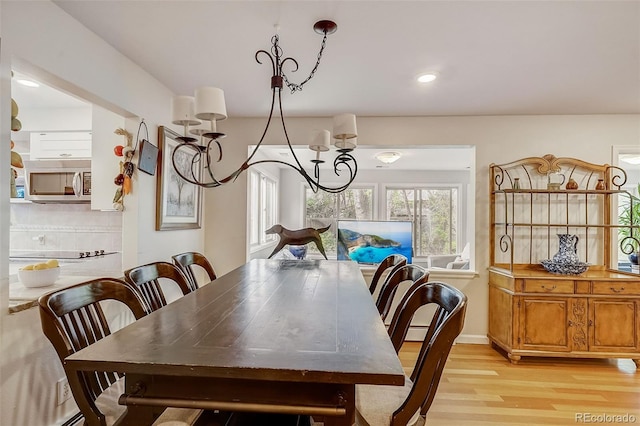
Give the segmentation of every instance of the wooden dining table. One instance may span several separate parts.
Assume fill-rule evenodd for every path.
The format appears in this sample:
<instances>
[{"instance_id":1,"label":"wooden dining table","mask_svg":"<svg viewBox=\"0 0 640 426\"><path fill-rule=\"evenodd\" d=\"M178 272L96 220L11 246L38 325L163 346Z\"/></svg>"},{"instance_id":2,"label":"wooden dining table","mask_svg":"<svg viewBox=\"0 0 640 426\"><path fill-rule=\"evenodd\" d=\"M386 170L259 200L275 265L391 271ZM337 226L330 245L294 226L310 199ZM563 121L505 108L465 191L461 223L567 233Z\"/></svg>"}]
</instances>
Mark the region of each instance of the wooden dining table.
<instances>
[{"instance_id":1,"label":"wooden dining table","mask_svg":"<svg viewBox=\"0 0 640 426\"><path fill-rule=\"evenodd\" d=\"M403 370L357 264L349 261L305 260L259 260L251 261L172 303L134 322L109 336L66 358L66 368L75 371L117 371L125 373L125 391L119 402L128 406L121 424L138 426L152 423L165 407L199 408L213 410L299 414L323 417L326 425L352 425L355 417L355 388L357 384L404 385Z\"/></svg>"}]
</instances>

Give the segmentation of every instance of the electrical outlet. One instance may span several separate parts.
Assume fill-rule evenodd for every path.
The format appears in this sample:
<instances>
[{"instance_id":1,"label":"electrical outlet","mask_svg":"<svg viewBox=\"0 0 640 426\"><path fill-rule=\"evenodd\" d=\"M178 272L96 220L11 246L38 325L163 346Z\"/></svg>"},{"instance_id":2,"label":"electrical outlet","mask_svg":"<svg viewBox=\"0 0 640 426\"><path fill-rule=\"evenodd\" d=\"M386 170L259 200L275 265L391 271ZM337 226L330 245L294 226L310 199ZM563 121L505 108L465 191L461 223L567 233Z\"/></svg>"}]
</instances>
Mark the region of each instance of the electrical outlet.
<instances>
[{"instance_id":1,"label":"electrical outlet","mask_svg":"<svg viewBox=\"0 0 640 426\"><path fill-rule=\"evenodd\" d=\"M69 384L67 378L61 378L57 383L57 405L61 405L71 397L71 392Z\"/></svg>"}]
</instances>

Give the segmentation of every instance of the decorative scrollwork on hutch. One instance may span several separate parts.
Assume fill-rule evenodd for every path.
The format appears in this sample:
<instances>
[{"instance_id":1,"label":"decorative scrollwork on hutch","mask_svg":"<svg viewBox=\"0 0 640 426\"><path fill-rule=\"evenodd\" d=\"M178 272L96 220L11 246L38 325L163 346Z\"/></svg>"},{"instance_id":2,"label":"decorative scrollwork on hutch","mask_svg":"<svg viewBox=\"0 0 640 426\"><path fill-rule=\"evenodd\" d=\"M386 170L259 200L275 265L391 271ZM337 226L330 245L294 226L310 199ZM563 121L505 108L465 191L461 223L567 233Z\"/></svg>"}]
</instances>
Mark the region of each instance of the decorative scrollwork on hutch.
<instances>
[{"instance_id":1,"label":"decorative scrollwork on hutch","mask_svg":"<svg viewBox=\"0 0 640 426\"><path fill-rule=\"evenodd\" d=\"M627 183L627 174L622 168L606 164L596 164L577 159L547 154L541 157L530 157L504 164L490 164L491 224L491 265L513 270L514 264L535 265L552 254L557 249L555 233L569 233L579 235L581 260L590 264L611 267L611 242L616 241L622 253L630 254L640 243L637 237L640 233L640 224L618 225L613 217L618 214L610 210L615 197L627 198L633 207L634 197L622 188ZM629 228L628 236L618 239L619 228Z\"/></svg>"}]
</instances>

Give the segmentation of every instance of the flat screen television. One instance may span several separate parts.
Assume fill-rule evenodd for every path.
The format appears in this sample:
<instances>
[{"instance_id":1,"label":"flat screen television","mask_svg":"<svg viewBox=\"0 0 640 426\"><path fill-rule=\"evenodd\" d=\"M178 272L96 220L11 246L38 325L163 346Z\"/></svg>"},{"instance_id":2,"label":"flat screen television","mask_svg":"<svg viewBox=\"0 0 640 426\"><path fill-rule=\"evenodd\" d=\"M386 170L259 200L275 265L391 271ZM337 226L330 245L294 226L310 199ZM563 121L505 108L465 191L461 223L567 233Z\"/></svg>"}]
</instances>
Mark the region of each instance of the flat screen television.
<instances>
[{"instance_id":1,"label":"flat screen television","mask_svg":"<svg viewBox=\"0 0 640 426\"><path fill-rule=\"evenodd\" d=\"M412 221L374 221L341 220L337 221L337 260L351 260L365 264L378 264L386 257L392 254L400 254L405 256L410 264L412 257Z\"/></svg>"}]
</instances>

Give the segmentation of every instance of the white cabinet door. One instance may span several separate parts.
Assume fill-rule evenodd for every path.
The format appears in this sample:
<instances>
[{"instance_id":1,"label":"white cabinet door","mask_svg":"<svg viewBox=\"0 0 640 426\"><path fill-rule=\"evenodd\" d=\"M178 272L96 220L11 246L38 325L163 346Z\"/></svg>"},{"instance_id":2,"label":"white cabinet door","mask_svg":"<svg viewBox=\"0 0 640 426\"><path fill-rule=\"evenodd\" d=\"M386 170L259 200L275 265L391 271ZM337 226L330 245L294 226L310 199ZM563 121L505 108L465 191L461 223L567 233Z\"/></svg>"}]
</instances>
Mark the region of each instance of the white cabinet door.
<instances>
[{"instance_id":1,"label":"white cabinet door","mask_svg":"<svg viewBox=\"0 0 640 426\"><path fill-rule=\"evenodd\" d=\"M32 132L30 135L30 159L90 159L92 155L92 133L88 131L80 131L78 132Z\"/></svg>"}]
</instances>

